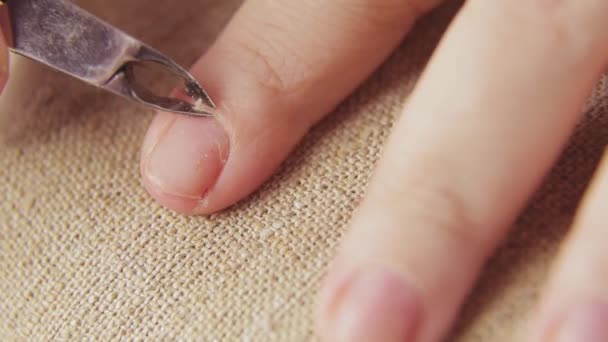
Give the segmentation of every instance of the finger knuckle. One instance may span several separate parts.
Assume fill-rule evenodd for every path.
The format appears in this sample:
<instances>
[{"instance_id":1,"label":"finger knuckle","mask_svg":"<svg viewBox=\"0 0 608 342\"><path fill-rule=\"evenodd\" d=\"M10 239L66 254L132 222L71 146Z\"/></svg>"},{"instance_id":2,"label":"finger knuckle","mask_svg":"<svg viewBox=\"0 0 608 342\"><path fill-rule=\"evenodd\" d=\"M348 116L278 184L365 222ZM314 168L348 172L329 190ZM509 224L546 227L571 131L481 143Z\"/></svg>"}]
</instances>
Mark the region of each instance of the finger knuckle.
<instances>
[{"instance_id":1,"label":"finger knuckle","mask_svg":"<svg viewBox=\"0 0 608 342\"><path fill-rule=\"evenodd\" d=\"M307 80L306 75L304 71L306 64L305 60L301 58L297 52L281 39L274 39L261 35L257 35L252 32L235 42L236 48L238 50L240 67L248 73L252 74L252 78L257 85L261 87L272 95L283 96L294 92L303 87Z\"/></svg>"},{"instance_id":2,"label":"finger knuckle","mask_svg":"<svg viewBox=\"0 0 608 342\"><path fill-rule=\"evenodd\" d=\"M386 205L398 203L402 210L400 210L404 222L435 230L439 234L460 245L476 245L483 246L488 244L487 235L484 231L484 226L474 214L470 204L465 195L449 182L427 175L421 175L410 180L399 184L385 184L385 190L386 198L391 202Z\"/></svg>"}]
</instances>

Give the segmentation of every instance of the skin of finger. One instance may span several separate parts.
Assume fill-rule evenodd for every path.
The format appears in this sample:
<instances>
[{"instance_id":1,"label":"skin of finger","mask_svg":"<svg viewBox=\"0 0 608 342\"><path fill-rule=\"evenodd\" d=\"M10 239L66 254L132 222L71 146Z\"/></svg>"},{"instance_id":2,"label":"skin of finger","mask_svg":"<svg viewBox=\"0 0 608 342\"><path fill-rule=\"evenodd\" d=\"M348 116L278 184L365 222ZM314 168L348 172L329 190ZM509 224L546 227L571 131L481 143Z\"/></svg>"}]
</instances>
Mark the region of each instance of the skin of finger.
<instances>
[{"instance_id":1,"label":"skin of finger","mask_svg":"<svg viewBox=\"0 0 608 342\"><path fill-rule=\"evenodd\" d=\"M8 47L12 37L9 22L8 10L7 6L2 6L0 9L0 71L0 92L4 89L8 78L9 70L9 54Z\"/></svg>"},{"instance_id":2,"label":"skin of finger","mask_svg":"<svg viewBox=\"0 0 608 342\"><path fill-rule=\"evenodd\" d=\"M531 341L545 341L549 336L553 336L559 328L566 313L587 302L608 301L608 253L606 249L606 224L608 217L605 204L608 199L608 157L605 156L587 193L579 211L574 221L571 233L568 237L561 252L540 305L538 312L531 328Z\"/></svg>"},{"instance_id":3,"label":"skin of finger","mask_svg":"<svg viewBox=\"0 0 608 342\"><path fill-rule=\"evenodd\" d=\"M424 317L416 341L438 341L445 332L484 262L558 155L579 118L585 101L603 68L604 33L583 31L585 18L563 16L565 9L554 2L499 2L469 1L454 22L411 98L393 134L364 201L354 218L341 250L340 258L350 260L349 267L355 270L381 266L395 271L414 287L421 297ZM320 305L329 308L336 303L329 300ZM331 321L330 317L321 315L321 321Z\"/></svg>"},{"instance_id":4,"label":"skin of finger","mask_svg":"<svg viewBox=\"0 0 608 342\"><path fill-rule=\"evenodd\" d=\"M2 35L0 35L0 93L5 87L8 79L9 69L9 55L8 48L6 44L6 41Z\"/></svg>"},{"instance_id":5,"label":"skin of finger","mask_svg":"<svg viewBox=\"0 0 608 342\"><path fill-rule=\"evenodd\" d=\"M428 1L420 5L394 0L385 0L373 2L358 0L290 2L252 0L245 2L216 43L193 67L192 72L205 86L218 105L218 118L230 136L230 151L228 159L218 179L201 200L177 198L158 191L149 181L146 187L161 203L179 211L197 214L210 213L225 208L253 191L273 172L311 126L329 112L379 65L395 47L411 26L419 12L426 10L439 1ZM152 137L169 120L163 115L154 121L150 130Z\"/></svg>"}]
</instances>

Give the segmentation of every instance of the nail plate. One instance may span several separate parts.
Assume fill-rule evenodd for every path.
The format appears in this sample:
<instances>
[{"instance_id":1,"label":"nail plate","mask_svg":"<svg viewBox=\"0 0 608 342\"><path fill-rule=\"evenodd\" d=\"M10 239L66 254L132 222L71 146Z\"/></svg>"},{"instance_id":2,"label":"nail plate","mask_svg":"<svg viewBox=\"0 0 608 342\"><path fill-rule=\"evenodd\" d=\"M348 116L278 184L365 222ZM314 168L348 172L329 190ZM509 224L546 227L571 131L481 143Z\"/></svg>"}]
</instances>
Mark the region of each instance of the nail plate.
<instances>
[{"instance_id":1,"label":"nail plate","mask_svg":"<svg viewBox=\"0 0 608 342\"><path fill-rule=\"evenodd\" d=\"M594 302L586 304L575 309L566 315L557 331L557 333L553 340L555 342L604 342L608 341L608 304L599 302Z\"/></svg>"},{"instance_id":2,"label":"nail plate","mask_svg":"<svg viewBox=\"0 0 608 342\"><path fill-rule=\"evenodd\" d=\"M420 316L420 306L419 301L413 289L409 286L396 274L381 269L371 269L364 272L360 272L355 275L347 286L342 299L336 303L337 307L333 314L333 318L329 316L330 322L325 326L331 331L326 331L324 335L328 337L330 341L379 341L396 342L409 341L413 338Z\"/></svg>"},{"instance_id":3,"label":"nail plate","mask_svg":"<svg viewBox=\"0 0 608 342\"><path fill-rule=\"evenodd\" d=\"M144 156L143 168L144 177L163 193L183 198L200 199L205 193L216 181L225 163L229 149L229 142L228 137L222 126L215 119L203 118L177 117L168 130L158 137L159 141L155 143L151 141L150 146L154 146L148 155Z\"/></svg>"}]
</instances>

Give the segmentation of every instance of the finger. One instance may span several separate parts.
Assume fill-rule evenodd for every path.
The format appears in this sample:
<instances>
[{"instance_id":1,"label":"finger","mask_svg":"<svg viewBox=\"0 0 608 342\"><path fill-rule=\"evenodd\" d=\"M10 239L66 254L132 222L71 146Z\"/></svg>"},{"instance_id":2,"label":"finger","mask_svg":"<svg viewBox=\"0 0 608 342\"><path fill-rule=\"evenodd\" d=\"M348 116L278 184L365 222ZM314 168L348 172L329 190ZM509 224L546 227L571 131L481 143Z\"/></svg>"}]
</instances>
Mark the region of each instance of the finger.
<instances>
[{"instance_id":1,"label":"finger","mask_svg":"<svg viewBox=\"0 0 608 342\"><path fill-rule=\"evenodd\" d=\"M0 92L5 88L6 82L8 78L9 58L9 53L8 48L11 37L10 27L9 22L8 10L7 6L0 5Z\"/></svg>"},{"instance_id":2,"label":"finger","mask_svg":"<svg viewBox=\"0 0 608 342\"><path fill-rule=\"evenodd\" d=\"M312 125L333 108L379 65L397 44L419 14L437 0L421 0L413 1L391 0L368 1L364 0L316 1L278 1L250 0L244 4L215 45L193 68L193 72L210 90L211 96L219 103L218 120L185 118L163 113L155 120L145 141L142 169L146 187L160 202L173 209L188 213L208 213L224 208L251 192L265 180Z\"/></svg>"},{"instance_id":3,"label":"finger","mask_svg":"<svg viewBox=\"0 0 608 342\"><path fill-rule=\"evenodd\" d=\"M319 326L327 341L438 341L444 334L480 268L557 156L579 117L585 101L604 65L607 35L604 2L578 1L471 1L467 2L451 27L410 99L401 119L397 124L364 201L356 214L320 297Z\"/></svg>"},{"instance_id":4,"label":"finger","mask_svg":"<svg viewBox=\"0 0 608 342\"><path fill-rule=\"evenodd\" d=\"M568 239L558 261L556 270L544 295L538 316L533 327L534 336L533 341L554 341L558 342L579 341L593 342L600 341L608 341L608 251L606 247L606 224L608 220L606 205L608 198L608 157L605 157L603 163L590 188L575 221L571 235Z\"/></svg>"}]
</instances>

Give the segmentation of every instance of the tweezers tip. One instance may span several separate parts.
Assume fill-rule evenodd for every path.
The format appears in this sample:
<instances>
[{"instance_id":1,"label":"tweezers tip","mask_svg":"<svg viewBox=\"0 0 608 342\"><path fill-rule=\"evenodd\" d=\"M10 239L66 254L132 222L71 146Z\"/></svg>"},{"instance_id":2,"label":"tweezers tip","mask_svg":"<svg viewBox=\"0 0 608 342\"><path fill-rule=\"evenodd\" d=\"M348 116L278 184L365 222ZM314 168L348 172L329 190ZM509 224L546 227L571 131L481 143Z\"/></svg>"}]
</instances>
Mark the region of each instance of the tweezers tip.
<instances>
[{"instance_id":1,"label":"tweezers tip","mask_svg":"<svg viewBox=\"0 0 608 342\"><path fill-rule=\"evenodd\" d=\"M154 61L167 68L176 75L182 78L183 84L183 88L177 92L183 96L174 97L172 96L166 97L158 96L152 93L144 87L138 87L140 91L131 92L133 97L151 106L161 110L191 116L201 116L210 117L215 116L211 110L216 109L216 104L202 87L194 76L180 65L159 52L147 46L142 46L136 62L147 61ZM126 68L125 71L131 87L137 85L136 81L131 68ZM186 100L184 95L188 95L189 99Z\"/></svg>"}]
</instances>

